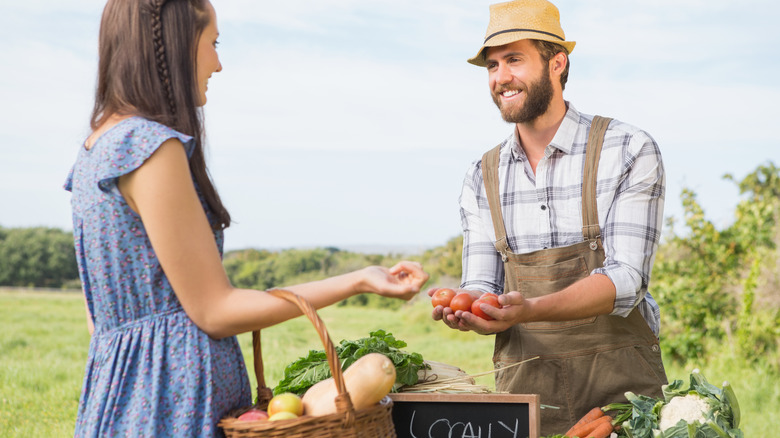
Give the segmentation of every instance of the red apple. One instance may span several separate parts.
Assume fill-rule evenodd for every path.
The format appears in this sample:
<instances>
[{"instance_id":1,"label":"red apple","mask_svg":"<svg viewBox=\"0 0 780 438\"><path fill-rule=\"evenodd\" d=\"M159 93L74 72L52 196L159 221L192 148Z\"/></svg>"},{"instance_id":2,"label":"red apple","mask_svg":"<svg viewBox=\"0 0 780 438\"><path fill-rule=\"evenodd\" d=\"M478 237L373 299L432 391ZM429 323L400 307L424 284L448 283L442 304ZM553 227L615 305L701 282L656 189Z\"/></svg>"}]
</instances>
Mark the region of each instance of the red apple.
<instances>
[{"instance_id":1,"label":"red apple","mask_svg":"<svg viewBox=\"0 0 780 438\"><path fill-rule=\"evenodd\" d=\"M268 416L267 412L257 408L253 408L238 417L238 421L258 421L267 420Z\"/></svg>"}]
</instances>

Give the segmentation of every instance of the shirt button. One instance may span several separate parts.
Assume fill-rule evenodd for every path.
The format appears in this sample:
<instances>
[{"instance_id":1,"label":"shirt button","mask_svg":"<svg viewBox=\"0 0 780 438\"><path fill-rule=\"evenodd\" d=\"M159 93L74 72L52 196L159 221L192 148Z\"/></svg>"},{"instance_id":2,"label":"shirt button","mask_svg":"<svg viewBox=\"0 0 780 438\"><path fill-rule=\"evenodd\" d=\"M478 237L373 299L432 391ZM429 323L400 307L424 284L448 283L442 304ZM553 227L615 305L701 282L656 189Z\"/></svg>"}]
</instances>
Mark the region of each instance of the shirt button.
<instances>
[{"instance_id":1,"label":"shirt button","mask_svg":"<svg viewBox=\"0 0 780 438\"><path fill-rule=\"evenodd\" d=\"M542 211L546 210L547 208L547 206L545 205L541 205L541 207L540 207Z\"/></svg>"}]
</instances>

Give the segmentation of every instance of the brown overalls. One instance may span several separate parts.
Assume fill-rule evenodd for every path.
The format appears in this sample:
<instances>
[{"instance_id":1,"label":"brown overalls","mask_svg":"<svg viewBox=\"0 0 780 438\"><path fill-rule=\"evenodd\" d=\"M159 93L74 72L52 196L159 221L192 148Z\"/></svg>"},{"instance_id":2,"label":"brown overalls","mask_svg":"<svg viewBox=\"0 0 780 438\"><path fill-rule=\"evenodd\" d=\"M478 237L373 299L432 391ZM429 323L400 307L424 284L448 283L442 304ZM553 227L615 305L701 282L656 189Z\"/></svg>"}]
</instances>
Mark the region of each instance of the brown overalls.
<instances>
[{"instance_id":1,"label":"brown overalls","mask_svg":"<svg viewBox=\"0 0 780 438\"><path fill-rule=\"evenodd\" d=\"M590 409L625 400L625 391L661 398L661 386L667 382L658 340L635 307L628 317L605 315L575 321L522 323L496 335L493 361L496 369L539 356L527 363L496 372L496 390L504 392L541 395L541 435L563 434ZM505 292L518 291L528 298L541 296L559 291L590 274L592 270L602 266L605 259L597 213L596 193L597 169L605 132L610 120L596 116L591 127L587 146L582 190L583 242L569 246L518 254L512 253L508 247L500 201L498 174L499 146L484 154L482 162L483 176L497 240L494 244L503 258L505 270Z\"/></svg>"}]
</instances>

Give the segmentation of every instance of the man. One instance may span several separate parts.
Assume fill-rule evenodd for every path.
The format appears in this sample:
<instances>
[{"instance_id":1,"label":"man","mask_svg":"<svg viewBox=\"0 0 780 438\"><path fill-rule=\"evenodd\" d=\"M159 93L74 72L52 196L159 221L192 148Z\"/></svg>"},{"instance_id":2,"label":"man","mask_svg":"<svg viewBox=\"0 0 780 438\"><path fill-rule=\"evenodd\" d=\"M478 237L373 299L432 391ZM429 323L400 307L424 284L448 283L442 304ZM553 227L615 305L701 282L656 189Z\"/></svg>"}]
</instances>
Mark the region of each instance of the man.
<instances>
[{"instance_id":1,"label":"man","mask_svg":"<svg viewBox=\"0 0 780 438\"><path fill-rule=\"evenodd\" d=\"M470 63L487 69L490 92L505 121L513 124L513 134L471 167L467 173L460 200L464 236L462 288L476 297L485 292L499 294L500 310L483 304L480 308L495 320L484 320L471 313L437 307L432 315L452 328L496 335L494 359L496 371L497 391L540 394L542 435L563 433L591 408L623 400L625 391L660 397L662 385L667 382L658 342L659 308L647 289L662 224L665 176L658 146L648 134L626 123L582 114L563 98L574 41L566 41L556 6L544 0L519 0L492 5L485 42Z\"/></svg>"}]
</instances>

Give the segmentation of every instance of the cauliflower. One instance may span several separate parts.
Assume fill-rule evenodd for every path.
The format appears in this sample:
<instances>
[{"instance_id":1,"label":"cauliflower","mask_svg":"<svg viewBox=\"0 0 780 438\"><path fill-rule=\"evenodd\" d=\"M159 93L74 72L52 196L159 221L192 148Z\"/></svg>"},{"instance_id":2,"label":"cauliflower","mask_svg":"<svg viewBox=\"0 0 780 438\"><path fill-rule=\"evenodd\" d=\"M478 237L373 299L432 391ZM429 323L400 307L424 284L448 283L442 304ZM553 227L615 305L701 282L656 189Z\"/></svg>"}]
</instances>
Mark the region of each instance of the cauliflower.
<instances>
[{"instance_id":1,"label":"cauliflower","mask_svg":"<svg viewBox=\"0 0 780 438\"><path fill-rule=\"evenodd\" d=\"M684 438L695 437L744 438L743 432L739 429L741 413L732 385L725 381L720 389L709 383L698 370L692 370L690 377L690 382L687 386L684 381L679 379L662 386L663 398L660 399L630 392L624 392L628 403L613 403L601 408L605 411L614 411L615 424L621 425L622 431L619 435L637 438Z\"/></svg>"},{"instance_id":2,"label":"cauliflower","mask_svg":"<svg viewBox=\"0 0 780 438\"><path fill-rule=\"evenodd\" d=\"M689 394L684 396L678 396L671 399L667 404L663 406L660 412L658 425L662 432L676 425L680 420L684 420L687 424L691 424L697 421L703 425L706 421L706 415L711 408L707 400L698 395L693 394Z\"/></svg>"}]
</instances>

